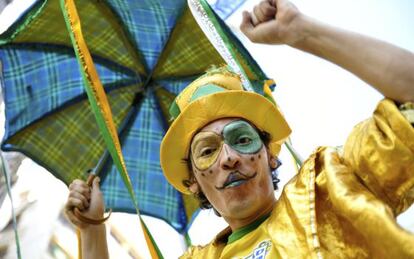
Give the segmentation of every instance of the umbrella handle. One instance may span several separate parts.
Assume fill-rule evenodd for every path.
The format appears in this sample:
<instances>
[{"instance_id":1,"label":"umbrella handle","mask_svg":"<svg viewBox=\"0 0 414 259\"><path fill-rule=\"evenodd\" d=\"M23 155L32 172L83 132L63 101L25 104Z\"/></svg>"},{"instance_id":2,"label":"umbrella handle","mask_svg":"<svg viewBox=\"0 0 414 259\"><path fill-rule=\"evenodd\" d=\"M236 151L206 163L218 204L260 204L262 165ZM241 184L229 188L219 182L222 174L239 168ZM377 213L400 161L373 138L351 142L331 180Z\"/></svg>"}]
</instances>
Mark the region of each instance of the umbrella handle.
<instances>
[{"instance_id":1,"label":"umbrella handle","mask_svg":"<svg viewBox=\"0 0 414 259\"><path fill-rule=\"evenodd\" d=\"M110 209L108 213L109 213L106 217L99 219L94 219L84 216L78 208L74 208L74 214L78 220L84 223L89 224L95 225L99 225L103 223L107 220L108 220L112 212L112 209ZM87 181L87 185L90 187L92 186L92 183L94 179L96 176L95 174L89 174Z\"/></svg>"}]
</instances>

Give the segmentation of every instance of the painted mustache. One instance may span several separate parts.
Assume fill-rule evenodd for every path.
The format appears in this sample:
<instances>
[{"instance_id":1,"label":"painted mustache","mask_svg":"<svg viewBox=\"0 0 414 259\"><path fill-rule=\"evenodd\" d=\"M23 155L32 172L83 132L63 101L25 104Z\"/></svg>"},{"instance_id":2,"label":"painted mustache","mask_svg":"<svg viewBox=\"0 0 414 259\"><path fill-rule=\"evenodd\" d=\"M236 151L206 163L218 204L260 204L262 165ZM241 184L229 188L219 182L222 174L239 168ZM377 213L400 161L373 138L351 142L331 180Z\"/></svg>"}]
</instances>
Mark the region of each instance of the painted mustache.
<instances>
[{"instance_id":1,"label":"painted mustache","mask_svg":"<svg viewBox=\"0 0 414 259\"><path fill-rule=\"evenodd\" d=\"M238 186L249 180L254 178L257 174L257 172L253 173L251 176L244 174L239 171L234 171L229 174L226 180L222 186L220 187L215 186L216 189L218 190L222 190L226 188Z\"/></svg>"}]
</instances>

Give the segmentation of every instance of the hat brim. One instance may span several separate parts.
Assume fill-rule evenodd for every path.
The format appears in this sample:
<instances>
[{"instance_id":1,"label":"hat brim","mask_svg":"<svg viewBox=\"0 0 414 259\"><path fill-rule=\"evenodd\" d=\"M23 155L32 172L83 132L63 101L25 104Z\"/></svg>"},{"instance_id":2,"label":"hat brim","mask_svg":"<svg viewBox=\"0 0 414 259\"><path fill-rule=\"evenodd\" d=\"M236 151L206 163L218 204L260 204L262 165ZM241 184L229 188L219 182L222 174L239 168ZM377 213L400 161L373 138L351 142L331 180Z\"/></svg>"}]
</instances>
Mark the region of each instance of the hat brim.
<instances>
[{"instance_id":1,"label":"hat brim","mask_svg":"<svg viewBox=\"0 0 414 259\"><path fill-rule=\"evenodd\" d=\"M183 185L183 180L189 179L190 173L187 162L190 143L194 135L203 127L209 123L218 119L224 118L237 117L242 118L252 123L261 130L268 132L271 136L269 148L273 155L278 155L281 145L291 132L291 130L283 116L274 104L259 94L242 90L235 90L231 91L218 92L196 100L189 104L180 114L170 127L165 136L161 144L160 157L161 166L167 180L179 191L186 194L190 194L189 190Z\"/></svg>"}]
</instances>

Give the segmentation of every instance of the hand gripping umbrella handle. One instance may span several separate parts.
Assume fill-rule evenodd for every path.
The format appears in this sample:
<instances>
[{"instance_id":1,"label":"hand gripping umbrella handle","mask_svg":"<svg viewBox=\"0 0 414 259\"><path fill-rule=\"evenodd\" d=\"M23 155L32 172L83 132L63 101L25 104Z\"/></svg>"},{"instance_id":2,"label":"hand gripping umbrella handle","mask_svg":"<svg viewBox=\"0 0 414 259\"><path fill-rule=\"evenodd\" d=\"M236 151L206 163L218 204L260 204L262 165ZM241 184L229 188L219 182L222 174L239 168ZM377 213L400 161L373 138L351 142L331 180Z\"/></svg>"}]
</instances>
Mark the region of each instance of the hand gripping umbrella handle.
<instances>
[{"instance_id":1,"label":"hand gripping umbrella handle","mask_svg":"<svg viewBox=\"0 0 414 259\"><path fill-rule=\"evenodd\" d=\"M87 224L98 225L103 223L110 217L112 210L110 209L108 213L109 213L106 217L99 219L94 219L84 216L78 208L74 208L74 214L77 218L80 221ZM93 181L96 176L95 174L89 174L87 181L87 184L90 188L92 185Z\"/></svg>"}]
</instances>

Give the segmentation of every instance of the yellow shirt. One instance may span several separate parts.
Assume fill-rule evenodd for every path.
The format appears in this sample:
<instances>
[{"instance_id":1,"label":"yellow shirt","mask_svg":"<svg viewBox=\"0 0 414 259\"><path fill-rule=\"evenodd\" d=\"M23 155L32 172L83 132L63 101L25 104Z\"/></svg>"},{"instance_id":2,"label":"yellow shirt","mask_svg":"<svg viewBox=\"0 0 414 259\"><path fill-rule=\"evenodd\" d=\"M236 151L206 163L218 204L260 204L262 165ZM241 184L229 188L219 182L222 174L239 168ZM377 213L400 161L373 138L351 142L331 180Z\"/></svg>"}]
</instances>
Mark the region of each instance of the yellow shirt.
<instances>
[{"instance_id":1,"label":"yellow shirt","mask_svg":"<svg viewBox=\"0 0 414 259\"><path fill-rule=\"evenodd\" d=\"M356 126L347 141L343 152L327 147L318 148L303 165L299 173L285 187L270 216L254 230L234 242L227 244L227 238L231 233L230 229L226 229L209 244L205 246L191 247L181 258L335 258L414 258L414 235L400 228L394 218L409 207L414 202L414 129L391 100L383 100L379 104L372 117Z\"/></svg>"}]
</instances>

